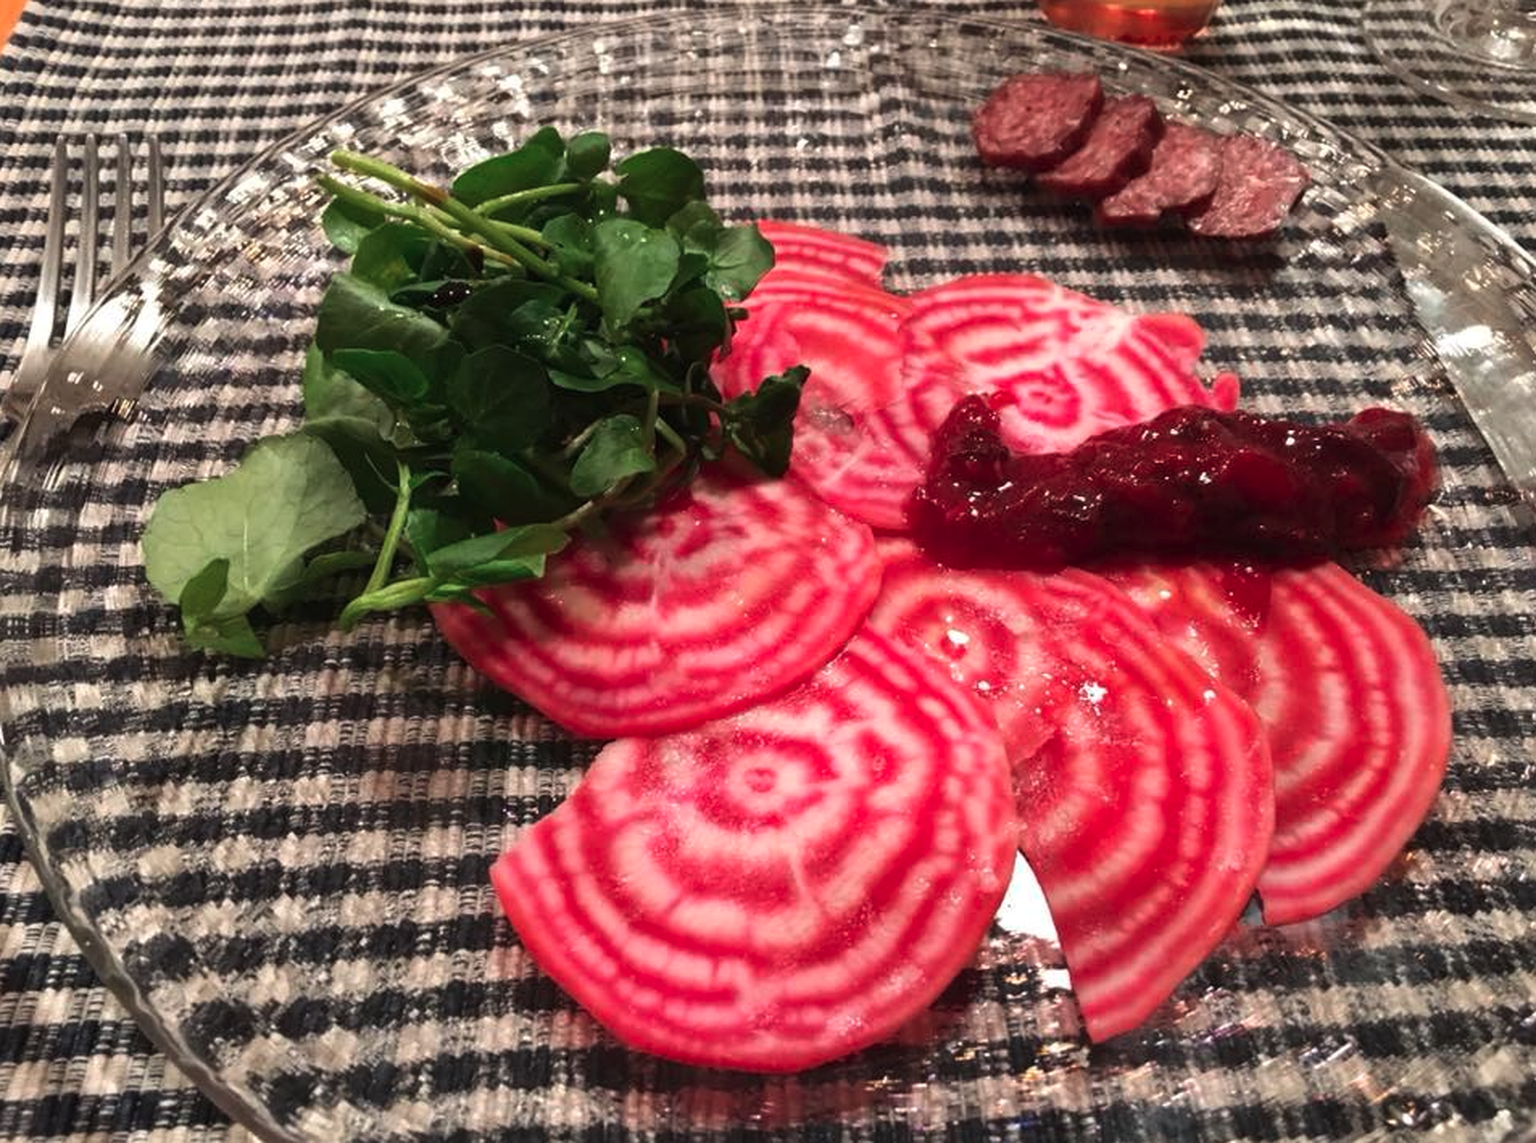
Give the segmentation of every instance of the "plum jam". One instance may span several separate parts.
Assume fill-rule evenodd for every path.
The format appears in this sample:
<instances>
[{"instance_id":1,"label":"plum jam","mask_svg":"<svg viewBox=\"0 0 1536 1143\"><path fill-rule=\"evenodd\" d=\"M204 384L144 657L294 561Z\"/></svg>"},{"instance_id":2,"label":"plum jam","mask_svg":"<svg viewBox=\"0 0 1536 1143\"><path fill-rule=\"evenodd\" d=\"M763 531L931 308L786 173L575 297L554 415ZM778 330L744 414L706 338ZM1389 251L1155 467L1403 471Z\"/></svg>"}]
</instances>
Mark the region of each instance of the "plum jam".
<instances>
[{"instance_id":1,"label":"plum jam","mask_svg":"<svg viewBox=\"0 0 1536 1143\"><path fill-rule=\"evenodd\" d=\"M1372 407L1340 425L1315 426L1194 406L1175 408L1146 423L1116 428L1089 439L1068 453L1016 455L1000 439L997 414L982 397L963 399L934 436L928 475L907 505L913 537L934 557L949 565L1056 568L1122 553L1170 553L1194 555L1255 555L1290 564L1314 561L1346 549L1377 547L1399 541L1413 527L1435 485L1436 467L1432 446L1420 425L1409 415Z\"/></svg>"}]
</instances>

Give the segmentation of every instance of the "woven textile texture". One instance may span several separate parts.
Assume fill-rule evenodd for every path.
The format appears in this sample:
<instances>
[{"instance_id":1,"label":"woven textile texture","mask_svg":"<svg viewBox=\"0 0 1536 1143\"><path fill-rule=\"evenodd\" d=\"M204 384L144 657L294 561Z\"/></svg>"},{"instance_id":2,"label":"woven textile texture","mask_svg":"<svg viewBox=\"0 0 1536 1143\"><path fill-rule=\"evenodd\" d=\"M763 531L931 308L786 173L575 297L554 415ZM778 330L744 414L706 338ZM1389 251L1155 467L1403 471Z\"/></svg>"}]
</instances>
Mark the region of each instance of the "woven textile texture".
<instances>
[{"instance_id":1,"label":"woven textile texture","mask_svg":"<svg viewBox=\"0 0 1536 1143\"><path fill-rule=\"evenodd\" d=\"M344 3L339 0L195 0L157 5L135 0L31 0L0 60L0 215L8 229L0 251L0 378L10 373L20 353L39 267L54 140L88 131L160 137L169 163L172 212L287 133L359 95L466 54L538 35L663 10L644 3L531 1L525 4L431 0ZM15 830L0 807L0 1139L211 1141L246 1137L157 1052L99 982L52 912ZM1354 2L1228 0L1210 34L1187 50L1185 58L1330 121L1437 181L1536 252L1536 130L1465 116L1407 89L1380 66L1360 39ZM1489 651L1452 682L1526 692L1524 705L1468 710L1458 729L1507 744L1506 768L1455 792L1497 801L1520 827L1485 836L1478 821L1434 823L1429 847L1487 849L1490 865L1482 873L1514 916L1536 904L1524 874L1536 832L1526 767L1536 730L1531 711L1536 665ZM1507 1104L1536 1112L1536 1086L1529 1078L1489 1075L1484 1084L1430 1111L1386 1097L1377 1123L1338 1119L1334 1106L1297 1097L1284 1114L1255 1106L1201 1127L1202 1138L1341 1138L1367 1132L1411 1138L1439 1123L1452 1139L1460 1124L1489 1124ZM1536 1010L1505 1007L1485 1012L1425 1013L1415 1022L1370 1024L1363 1051L1412 1052L1415 1044L1481 1036L1536 1039ZM1519 961L1482 964L1478 958L1509 957L1507 945L1439 951L1426 943L1423 972L1438 977L1536 971L1536 949ZM1434 634L1494 648L1502 638L1531 639L1536 619L1489 626L1448 610ZM1024 1137L1115 1140L1158 1132L1157 1125L1059 1119ZM1038 19L1028 5L934 4L945 11ZM1529 568L1511 568L1500 586L1529 600L1536 588ZM1460 446L1468 472L1487 462L1471 436ZM1304 984L1309 966L1300 958L1286 967ZM1318 1043L1318 1068L1340 1044ZM1455 913L1459 902L1446 897L1432 905Z\"/></svg>"}]
</instances>

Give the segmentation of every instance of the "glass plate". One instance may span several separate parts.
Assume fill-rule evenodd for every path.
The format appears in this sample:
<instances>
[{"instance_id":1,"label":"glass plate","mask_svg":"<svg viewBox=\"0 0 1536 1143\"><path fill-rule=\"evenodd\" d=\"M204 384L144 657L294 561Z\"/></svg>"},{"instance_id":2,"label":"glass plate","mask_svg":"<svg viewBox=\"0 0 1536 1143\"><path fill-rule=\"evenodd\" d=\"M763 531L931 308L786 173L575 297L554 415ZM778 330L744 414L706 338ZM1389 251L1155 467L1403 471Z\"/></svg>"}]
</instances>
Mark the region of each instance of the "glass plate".
<instances>
[{"instance_id":1,"label":"glass plate","mask_svg":"<svg viewBox=\"0 0 1536 1143\"><path fill-rule=\"evenodd\" d=\"M95 332L149 346L153 378L136 406L74 428L42 460L17 467L3 493L3 727L8 795L52 895L95 966L160 1046L232 1115L271 1139L809 1139L1002 1138L1084 1140L1370 1137L1437 1127L1458 1139L1505 1139L1536 1109L1536 879L1532 742L1536 735L1536 576L1530 514L1517 489L1530 483L1536 273L1514 246L1455 201L1347 136L1186 65L1032 25L850 8L725 10L590 29L467 60L351 106L263 156L184 215L92 318ZM623 1050L534 969L494 907L486 869L521 828L555 805L596 751L475 678L417 613L375 620L348 637L328 628L329 603L299 609L272 631L273 656L255 664L185 653L175 617L145 587L137 543L147 505L165 488L227 469L251 440L295 424L300 353L328 273L313 174L339 144L439 177L546 124L608 129L623 151L665 140L697 155L731 213L802 219L889 243L897 289L969 272L1025 267L1127 307L1187 310L1210 332L1209 366L1241 372L1252 407L1299 416L1338 415L1376 401L1410 409L1431 425L1445 465L1444 488L1418 539L1395 566L1361 572L1419 618L1435 639L1457 709L1455 752L1441 801L1390 878L1324 920L1284 929L1242 927L1139 1032L1090 1048L1081 1034L1058 951L1049 940L999 926L936 1007L889 1043L800 1076L767 1077L696 1070ZM1084 215L974 161L966 114L996 81L1020 67L1097 70L1112 89L1149 93L1178 118L1281 139L1310 165L1316 183L1278 241L1254 246L1198 242L1180 232L1100 234ZM53 374L45 409L114 374Z\"/></svg>"}]
</instances>

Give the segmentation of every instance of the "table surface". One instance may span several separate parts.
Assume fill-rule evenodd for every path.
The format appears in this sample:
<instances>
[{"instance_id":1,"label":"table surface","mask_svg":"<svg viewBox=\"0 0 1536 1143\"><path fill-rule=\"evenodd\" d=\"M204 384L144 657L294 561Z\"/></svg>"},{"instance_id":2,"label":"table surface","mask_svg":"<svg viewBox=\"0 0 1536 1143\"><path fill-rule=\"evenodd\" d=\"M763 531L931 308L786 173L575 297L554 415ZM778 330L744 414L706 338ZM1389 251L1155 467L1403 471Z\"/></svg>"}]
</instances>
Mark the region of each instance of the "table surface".
<instances>
[{"instance_id":1,"label":"table surface","mask_svg":"<svg viewBox=\"0 0 1536 1143\"><path fill-rule=\"evenodd\" d=\"M122 0L0 0L0 43L16 8L20 15L0 58L0 209L10 233L0 248L0 375L8 375L20 352L39 268L50 152L57 136L90 129L159 135L170 159L172 208L184 204L262 147L355 95L476 49L603 19L634 15L659 6L632 0L529 0L522 4L419 0L411 4L353 4L338 0L183 0L171 6ZM226 1140L244 1136L157 1053L97 981L71 938L58 923L0 806L0 1139ZM1209 34L1187 51L1187 58L1351 130L1444 185L1536 252L1536 129L1469 117L1411 91L1382 68L1363 45L1357 25L1359 4L1325 0L1229 0ZM1031 7L969 4L949 8L1037 19Z\"/></svg>"}]
</instances>

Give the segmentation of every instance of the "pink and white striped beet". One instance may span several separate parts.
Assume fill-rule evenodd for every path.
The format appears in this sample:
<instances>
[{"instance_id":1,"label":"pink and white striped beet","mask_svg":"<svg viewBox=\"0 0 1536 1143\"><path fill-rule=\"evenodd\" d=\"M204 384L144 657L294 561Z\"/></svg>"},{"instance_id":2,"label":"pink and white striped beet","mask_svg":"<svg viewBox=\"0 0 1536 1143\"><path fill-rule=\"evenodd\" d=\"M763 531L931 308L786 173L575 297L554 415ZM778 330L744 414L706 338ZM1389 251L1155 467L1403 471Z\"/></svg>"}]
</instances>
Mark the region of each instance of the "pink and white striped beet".
<instances>
[{"instance_id":1,"label":"pink and white striped beet","mask_svg":"<svg viewBox=\"0 0 1536 1143\"><path fill-rule=\"evenodd\" d=\"M1100 431L1148 419L1175 406L1194 404L1229 409L1236 406L1237 378L1223 373L1208 387L1197 377L1196 366L1204 346L1204 331L1189 317L1173 313L1135 314L1064 288L1042 277L1024 274L990 274L956 279L911 295L912 311L904 326L903 353L909 363L936 354L955 364L956 397L981 393L999 411L1005 443L1020 452L1065 452ZM912 417L916 430L930 435L950 409L931 406L926 414Z\"/></svg>"},{"instance_id":2,"label":"pink and white striped beet","mask_svg":"<svg viewBox=\"0 0 1536 1143\"><path fill-rule=\"evenodd\" d=\"M792 469L832 506L874 527L901 527L905 482L894 493L885 492L883 474L898 468L904 482L912 458L889 450L883 438L871 436L865 424L873 412L897 400L902 383L899 327L909 308L906 299L872 286L777 268L764 279L746 302L749 317L738 325L729 354L717 362L711 374L726 399L756 387L763 377L802 363L810 369L795 422Z\"/></svg>"},{"instance_id":3,"label":"pink and white striped beet","mask_svg":"<svg viewBox=\"0 0 1536 1143\"><path fill-rule=\"evenodd\" d=\"M622 739L606 746L567 801L524 833L493 867L492 878L502 906L535 962L621 1041L640 1050L698 1065L769 1072L805 1069L880 1041L931 1003L972 956L1007 888L1017 833L1008 768L998 736L980 705L919 653L863 632L807 683L774 701L676 736Z\"/></svg>"},{"instance_id":4,"label":"pink and white striped beet","mask_svg":"<svg viewBox=\"0 0 1536 1143\"><path fill-rule=\"evenodd\" d=\"M808 225L777 220L760 220L755 224L775 250L775 270L818 273L879 288L888 253L882 245L858 237Z\"/></svg>"},{"instance_id":5,"label":"pink and white striped beet","mask_svg":"<svg viewBox=\"0 0 1536 1143\"><path fill-rule=\"evenodd\" d=\"M1227 934L1250 898L1267 852L1273 823L1271 772L1263 733L1249 707L1164 638L1129 598L1099 577L1076 569L1054 574L951 570L934 565L905 540L882 540L885 580L867 627L925 651L991 706L1011 755L1017 789L1020 847L1039 881L1055 924L1087 1033L1099 1041L1138 1026Z\"/></svg>"},{"instance_id":6,"label":"pink and white striped beet","mask_svg":"<svg viewBox=\"0 0 1536 1143\"><path fill-rule=\"evenodd\" d=\"M1433 805L1446 768L1451 732L1449 699L1430 642L1410 616L1333 563L1302 569L1235 571L1222 564L1124 567L1111 574L1157 621L1165 636L1200 654L1211 671L1249 700L1267 729L1275 771L1276 831L1258 887L1266 922L1280 925L1319 916L1369 888L1390 866Z\"/></svg>"},{"instance_id":7,"label":"pink and white striped beet","mask_svg":"<svg viewBox=\"0 0 1536 1143\"><path fill-rule=\"evenodd\" d=\"M604 538L580 537L551 561L544 578L479 592L488 612L458 604L433 606L433 616L448 642L476 669L571 731L597 737L665 733L695 726L778 694L818 670L858 627L878 591L880 565L870 529L835 512L794 479L754 479L717 464L655 511L613 518Z\"/></svg>"}]
</instances>

